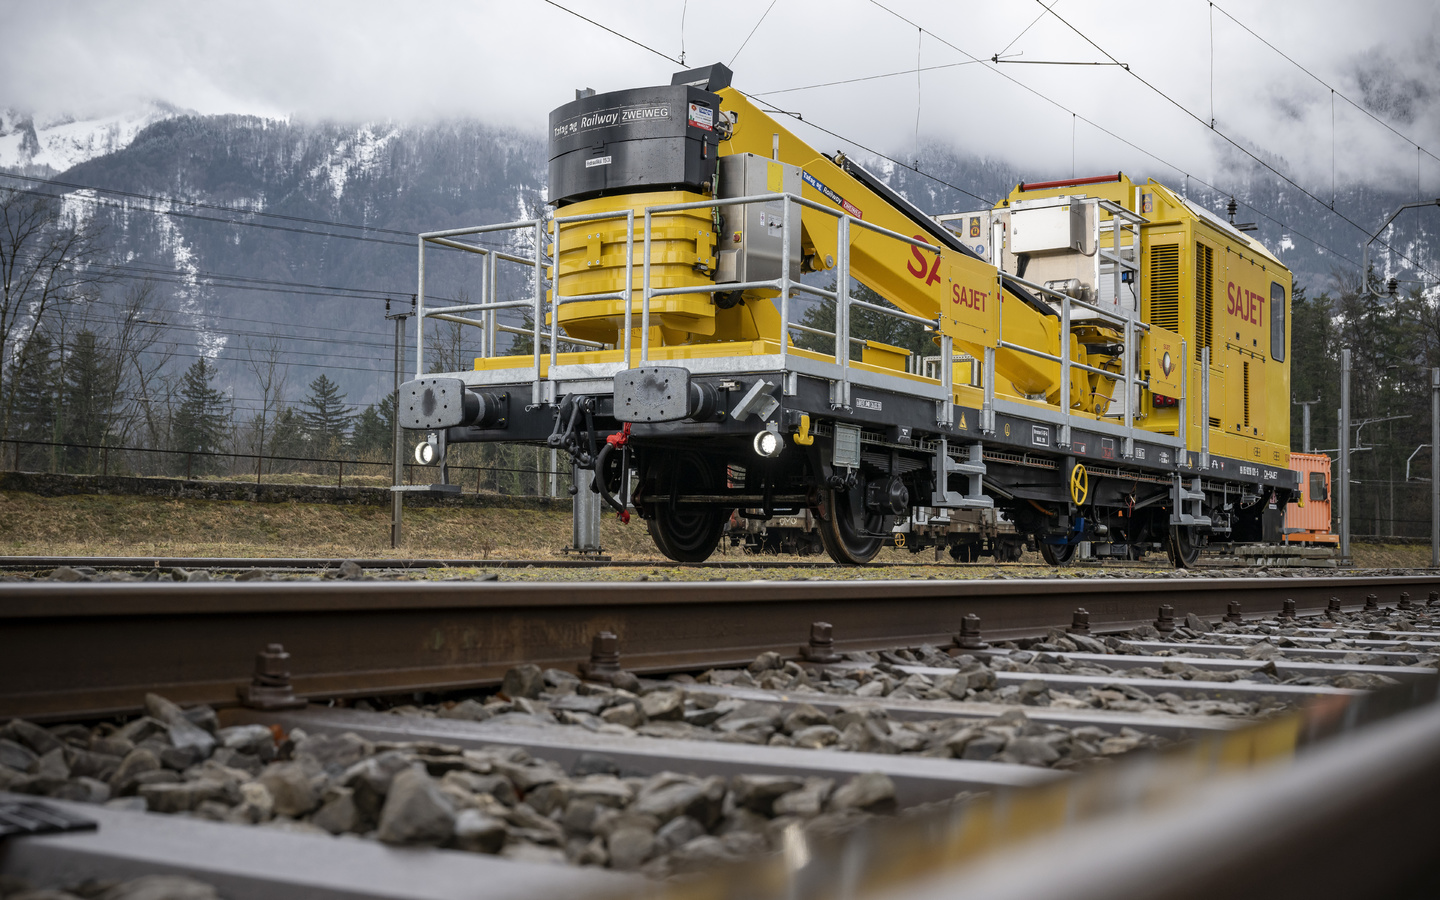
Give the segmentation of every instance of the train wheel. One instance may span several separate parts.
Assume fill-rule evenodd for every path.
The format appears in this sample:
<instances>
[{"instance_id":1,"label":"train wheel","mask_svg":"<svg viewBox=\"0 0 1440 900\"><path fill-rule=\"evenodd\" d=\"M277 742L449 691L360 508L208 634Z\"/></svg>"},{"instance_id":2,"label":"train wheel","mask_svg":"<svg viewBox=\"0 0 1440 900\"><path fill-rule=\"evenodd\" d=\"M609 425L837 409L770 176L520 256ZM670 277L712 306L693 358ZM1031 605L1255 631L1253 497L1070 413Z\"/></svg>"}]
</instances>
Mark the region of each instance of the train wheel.
<instances>
[{"instance_id":1,"label":"train wheel","mask_svg":"<svg viewBox=\"0 0 1440 900\"><path fill-rule=\"evenodd\" d=\"M1067 566L1073 561L1078 544L1054 544L1048 543L1043 540L1037 540L1040 553L1043 559L1048 565L1060 567Z\"/></svg>"},{"instance_id":2,"label":"train wheel","mask_svg":"<svg viewBox=\"0 0 1440 900\"><path fill-rule=\"evenodd\" d=\"M884 529L886 518L881 515L866 515L863 506L863 494L858 488L850 491L828 490L824 493L827 515L816 523L823 547L834 562L851 565L863 565L872 561L886 542L885 538L871 535Z\"/></svg>"},{"instance_id":3,"label":"train wheel","mask_svg":"<svg viewBox=\"0 0 1440 900\"><path fill-rule=\"evenodd\" d=\"M646 526L658 549L671 560L684 563L700 563L712 555L723 535L730 510L703 507L679 509L667 502L651 505ZM660 495L670 495L677 480L688 489L701 493L716 493L720 480L715 469L701 454L690 453L674 458L659 475Z\"/></svg>"},{"instance_id":4,"label":"train wheel","mask_svg":"<svg viewBox=\"0 0 1440 900\"><path fill-rule=\"evenodd\" d=\"M955 561L963 563L973 563L979 560L980 552L980 548L979 544L971 542L953 544L950 548L950 554Z\"/></svg>"},{"instance_id":5,"label":"train wheel","mask_svg":"<svg viewBox=\"0 0 1440 900\"><path fill-rule=\"evenodd\" d=\"M1175 525L1170 528L1166 542L1166 551L1174 568L1186 568L1193 567L1198 559L1200 551L1200 544L1193 529L1187 526Z\"/></svg>"},{"instance_id":6,"label":"train wheel","mask_svg":"<svg viewBox=\"0 0 1440 900\"><path fill-rule=\"evenodd\" d=\"M647 528L658 549L667 557L677 562L688 563L703 562L713 554L722 536L726 512L722 510L702 509L675 511L667 506L659 507L647 522Z\"/></svg>"}]
</instances>

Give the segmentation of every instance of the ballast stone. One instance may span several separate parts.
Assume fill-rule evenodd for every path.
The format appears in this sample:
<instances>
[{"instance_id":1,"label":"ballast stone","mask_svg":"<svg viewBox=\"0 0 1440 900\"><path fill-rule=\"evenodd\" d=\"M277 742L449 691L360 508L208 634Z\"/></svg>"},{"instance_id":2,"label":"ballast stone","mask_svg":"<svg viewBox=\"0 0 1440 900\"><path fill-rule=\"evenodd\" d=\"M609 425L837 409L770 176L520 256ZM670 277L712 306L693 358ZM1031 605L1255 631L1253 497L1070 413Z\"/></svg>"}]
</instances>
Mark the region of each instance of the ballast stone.
<instances>
[{"instance_id":1,"label":"ballast stone","mask_svg":"<svg viewBox=\"0 0 1440 900\"><path fill-rule=\"evenodd\" d=\"M438 783L417 766L403 770L394 776L380 816L378 838L386 843L439 845L449 840L454 832L456 815L450 802L439 789Z\"/></svg>"}]
</instances>

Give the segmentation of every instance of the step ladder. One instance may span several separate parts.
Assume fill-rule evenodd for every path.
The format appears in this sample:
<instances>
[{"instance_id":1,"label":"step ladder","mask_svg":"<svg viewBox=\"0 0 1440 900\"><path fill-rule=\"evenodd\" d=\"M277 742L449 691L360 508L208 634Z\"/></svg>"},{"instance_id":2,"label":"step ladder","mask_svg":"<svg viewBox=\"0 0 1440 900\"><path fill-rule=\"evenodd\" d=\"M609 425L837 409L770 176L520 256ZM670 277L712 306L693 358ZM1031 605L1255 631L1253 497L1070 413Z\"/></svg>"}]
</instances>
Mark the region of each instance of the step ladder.
<instances>
[{"instance_id":1,"label":"step ladder","mask_svg":"<svg viewBox=\"0 0 1440 900\"><path fill-rule=\"evenodd\" d=\"M983 460L983 445L978 442L959 449L968 452L968 460L956 461L949 456L948 439L941 437L937 443L933 466L934 486L929 507L945 509L977 509L994 508L993 499L983 494L983 477L986 473L986 466ZM949 476L956 474L967 476L968 489L964 495L948 489Z\"/></svg>"},{"instance_id":2,"label":"step ladder","mask_svg":"<svg viewBox=\"0 0 1440 900\"><path fill-rule=\"evenodd\" d=\"M1199 476L1193 478L1188 486L1178 473L1173 476L1172 489L1172 512L1170 524L1184 526L1208 526L1212 524L1211 519L1201 513L1204 496Z\"/></svg>"}]
</instances>

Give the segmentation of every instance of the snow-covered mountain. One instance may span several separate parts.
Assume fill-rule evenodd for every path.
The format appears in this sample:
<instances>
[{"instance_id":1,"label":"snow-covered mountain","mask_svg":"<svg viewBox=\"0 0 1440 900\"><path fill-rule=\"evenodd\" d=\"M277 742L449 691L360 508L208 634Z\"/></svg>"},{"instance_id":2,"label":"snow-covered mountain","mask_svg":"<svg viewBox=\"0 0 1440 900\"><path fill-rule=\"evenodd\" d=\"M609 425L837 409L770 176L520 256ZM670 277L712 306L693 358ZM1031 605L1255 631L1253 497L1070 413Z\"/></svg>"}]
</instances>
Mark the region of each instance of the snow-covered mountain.
<instances>
[{"instance_id":1,"label":"snow-covered mountain","mask_svg":"<svg viewBox=\"0 0 1440 900\"><path fill-rule=\"evenodd\" d=\"M14 110L0 109L0 168L33 173L58 173L94 158L123 150L148 126L189 112L163 103L153 102L136 109L102 115L80 116L67 115L33 116Z\"/></svg>"},{"instance_id":2,"label":"snow-covered mountain","mask_svg":"<svg viewBox=\"0 0 1440 900\"><path fill-rule=\"evenodd\" d=\"M301 122L245 116L199 116L152 106L133 115L48 124L7 114L0 122L0 169L88 187L62 187L66 218L101 226L104 270L113 280L91 318L103 325L126 290L149 280L157 301L153 320L169 323L178 370L202 354L219 365L223 384L238 398L254 397L247 345L279 340L291 369L291 393L298 395L322 370L361 406L381 397L390 383L392 326L382 318L387 295L407 306L416 284L414 234L420 231L528 218L541 211L545 148L540 138L463 120L425 124ZM475 294L476 258L442 251L430 262L430 295L440 299Z\"/></svg>"},{"instance_id":3,"label":"snow-covered mountain","mask_svg":"<svg viewBox=\"0 0 1440 900\"><path fill-rule=\"evenodd\" d=\"M543 210L546 155L543 137L461 119L418 125L389 122L345 124L232 116L199 116L154 104L127 114L87 118L28 118L0 112L0 169L127 193L67 189L67 214L103 224L116 295L141 278L153 278L183 365L198 351L216 360L237 397L252 396L244 346L279 336L293 368L292 383L303 386L323 370L360 404L378 399L389 385L389 324L383 318L384 296L405 302L416 288L415 232L527 219ZM1313 294L1331 287L1332 271L1359 259L1363 234L1261 168L1241 169L1221 183L1243 205L1238 220L1259 222L1257 236L1279 256ZM921 169L978 197L1002 198L1017 181L1068 176L1070 171L1020 171L1004 160L1003 147L984 159L933 146L922 152ZM1373 258L1379 277L1413 277L1417 267L1440 272L1435 216L1419 211L1402 217ZM927 212L957 212L981 208L982 201L902 167L872 160L875 171ZM468 254L432 251L427 259L428 293L441 298L476 297L478 268ZM1341 191L1335 204L1357 222L1377 224L1410 196L1359 187ZM1190 185L1189 196L1223 218L1228 195Z\"/></svg>"}]
</instances>

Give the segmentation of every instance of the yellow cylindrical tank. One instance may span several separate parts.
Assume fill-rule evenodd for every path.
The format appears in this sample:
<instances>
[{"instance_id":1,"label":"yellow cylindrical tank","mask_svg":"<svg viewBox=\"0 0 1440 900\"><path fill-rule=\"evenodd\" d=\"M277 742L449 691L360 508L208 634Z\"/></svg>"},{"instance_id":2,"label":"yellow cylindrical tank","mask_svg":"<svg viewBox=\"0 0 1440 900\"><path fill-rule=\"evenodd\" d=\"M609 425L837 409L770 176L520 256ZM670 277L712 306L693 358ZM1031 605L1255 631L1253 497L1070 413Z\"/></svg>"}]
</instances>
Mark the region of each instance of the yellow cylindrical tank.
<instances>
[{"instance_id":1,"label":"yellow cylindrical tank","mask_svg":"<svg viewBox=\"0 0 1440 900\"><path fill-rule=\"evenodd\" d=\"M616 218L563 223L559 226L558 253L551 249L558 266L557 284L562 298L624 290L625 282L626 219ZM716 262L716 237L710 207L653 214L651 232L651 289L709 285ZM632 327L636 347L641 323L644 251L644 208L706 200L704 195L682 191L662 191L594 198L562 207L561 216L635 210L632 281ZM715 334L715 306L709 293L686 293L654 298L649 308L653 342L658 334L664 344L684 343L690 336ZM624 301L610 299L563 303L559 308L559 324L565 333L576 338L617 345L623 343Z\"/></svg>"}]
</instances>

